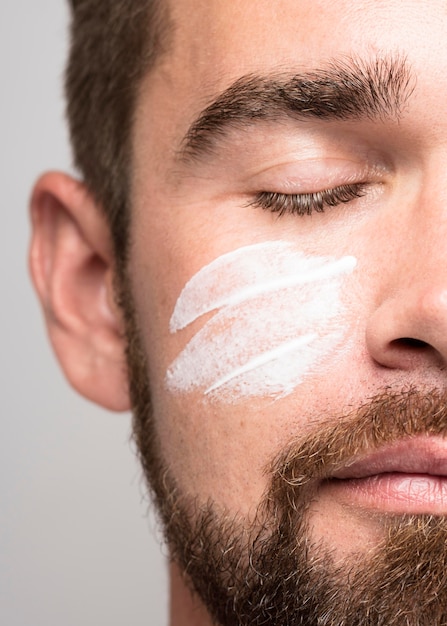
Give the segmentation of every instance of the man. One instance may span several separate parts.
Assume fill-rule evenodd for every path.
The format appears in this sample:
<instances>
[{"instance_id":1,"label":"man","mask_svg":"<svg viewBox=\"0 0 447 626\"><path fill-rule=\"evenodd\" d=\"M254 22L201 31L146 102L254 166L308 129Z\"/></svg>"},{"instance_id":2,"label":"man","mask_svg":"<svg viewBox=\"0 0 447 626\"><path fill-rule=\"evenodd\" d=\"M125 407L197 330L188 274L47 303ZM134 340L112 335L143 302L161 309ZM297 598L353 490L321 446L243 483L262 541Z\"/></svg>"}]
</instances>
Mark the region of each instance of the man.
<instances>
[{"instance_id":1,"label":"man","mask_svg":"<svg viewBox=\"0 0 447 626\"><path fill-rule=\"evenodd\" d=\"M447 425L445 364L447 358L446 181L447 11L445 3L386 0L381 2L230 0L80 0L73 3L72 47L67 74L68 116L75 156L83 183L59 173L46 174L37 184L32 198L33 234L31 266L55 350L71 384L84 396L112 410L134 409L134 432L145 473L157 504L171 554L171 625L420 625L447 624Z\"/></svg>"}]
</instances>

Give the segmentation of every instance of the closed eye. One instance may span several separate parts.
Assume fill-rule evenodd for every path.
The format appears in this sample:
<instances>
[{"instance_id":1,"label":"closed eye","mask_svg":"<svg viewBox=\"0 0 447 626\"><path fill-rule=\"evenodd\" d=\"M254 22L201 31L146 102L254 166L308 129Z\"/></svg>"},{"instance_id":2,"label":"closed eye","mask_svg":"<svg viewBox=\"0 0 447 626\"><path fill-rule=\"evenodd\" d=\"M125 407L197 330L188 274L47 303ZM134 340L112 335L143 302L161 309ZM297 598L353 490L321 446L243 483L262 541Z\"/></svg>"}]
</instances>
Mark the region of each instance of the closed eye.
<instances>
[{"instance_id":1,"label":"closed eye","mask_svg":"<svg viewBox=\"0 0 447 626\"><path fill-rule=\"evenodd\" d=\"M356 183L341 185L337 187L316 192L296 194L288 194L273 192L261 192L256 195L254 199L250 202L250 206L259 207L282 216L286 214L290 214L302 216L306 215L310 215L314 212L323 212L326 208L348 203L365 195L367 183Z\"/></svg>"}]
</instances>

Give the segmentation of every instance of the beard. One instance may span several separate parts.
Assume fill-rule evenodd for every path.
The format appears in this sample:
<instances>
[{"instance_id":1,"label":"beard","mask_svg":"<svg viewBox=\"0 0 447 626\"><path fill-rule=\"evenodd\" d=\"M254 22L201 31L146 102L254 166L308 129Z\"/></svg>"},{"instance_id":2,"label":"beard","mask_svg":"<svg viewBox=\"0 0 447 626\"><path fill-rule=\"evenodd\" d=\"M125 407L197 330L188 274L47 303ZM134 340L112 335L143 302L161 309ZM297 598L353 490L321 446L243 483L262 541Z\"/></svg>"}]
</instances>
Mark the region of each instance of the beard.
<instances>
[{"instance_id":1,"label":"beard","mask_svg":"<svg viewBox=\"0 0 447 626\"><path fill-rule=\"evenodd\" d=\"M437 391L421 393L414 389L394 393L387 391L377 395L353 413L334 417L307 437L292 442L270 465L270 487L258 507L255 519L249 522L223 510L214 502L201 503L182 493L162 458L153 421L147 363L130 295L121 281L120 304L125 313L128 345L128 375L133 407L133 432L140 459L161 520L171 559L178 565L190 590L200 598L214 623L224 626L284 626L307 625L330 626L439 626L447 624L447 525L445 517L429 515L380 515L381 539L374 548L350 557L341 564L335 557L329 536L313 541L309 509L321 485L355 456L403 439L420 435L447 436L447 396Z\"/></svg>"}]
</instances>

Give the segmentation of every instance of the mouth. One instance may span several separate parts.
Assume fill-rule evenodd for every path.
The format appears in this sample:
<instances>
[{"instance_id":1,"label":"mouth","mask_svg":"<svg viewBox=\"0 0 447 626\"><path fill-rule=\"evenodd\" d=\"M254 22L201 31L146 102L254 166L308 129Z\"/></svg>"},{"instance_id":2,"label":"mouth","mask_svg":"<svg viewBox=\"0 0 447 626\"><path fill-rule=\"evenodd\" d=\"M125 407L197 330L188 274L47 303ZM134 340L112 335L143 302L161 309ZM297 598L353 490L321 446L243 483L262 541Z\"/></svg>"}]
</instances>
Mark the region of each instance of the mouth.
<instances>
[{"instance_id":1,"label":"mouth","mask_svg":"<svg viewBox=\"0 0 447 626\"><path fill-rule=\"evenodd\" d=\"M362 457L356 458L337 471L322 485L332 496L345 505L378 511L399 514L422 514L447 515L447 439L438 437L418 436L385 446Z\"/></svg>"}]
</instances>

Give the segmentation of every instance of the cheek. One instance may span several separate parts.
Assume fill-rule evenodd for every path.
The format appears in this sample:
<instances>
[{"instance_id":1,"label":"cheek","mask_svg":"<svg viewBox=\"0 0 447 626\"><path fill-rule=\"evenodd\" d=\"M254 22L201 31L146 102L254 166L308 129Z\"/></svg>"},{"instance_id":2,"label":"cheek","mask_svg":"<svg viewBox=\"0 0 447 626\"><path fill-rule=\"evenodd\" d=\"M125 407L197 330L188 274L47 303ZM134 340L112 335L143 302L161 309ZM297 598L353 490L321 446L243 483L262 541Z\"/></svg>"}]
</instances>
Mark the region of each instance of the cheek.
<instances>
[{"instance_id":1,"label":"cheek","mask_svg":"<svg viewBox=\"0 0 447 626\"><path fill-rule=\"evenodd\" d=\"M165 379L166 388L172 394L200 393L203 399L213 403L233 404L248 398L279 399L292 393L302 382L333 362L336 355L345 348L349 328L346 312L340 298L340 293L344 280L355 269L356 261L353 257L334 258L302 255L292 243L275 241L244 247L218 258L195 275L186 285L179 297L170 321L171 334L177 334L203 316L208 314L208 320L187 344L168 368Z\"/></svg>"}]
</instances>

